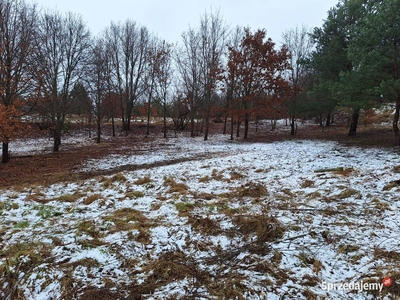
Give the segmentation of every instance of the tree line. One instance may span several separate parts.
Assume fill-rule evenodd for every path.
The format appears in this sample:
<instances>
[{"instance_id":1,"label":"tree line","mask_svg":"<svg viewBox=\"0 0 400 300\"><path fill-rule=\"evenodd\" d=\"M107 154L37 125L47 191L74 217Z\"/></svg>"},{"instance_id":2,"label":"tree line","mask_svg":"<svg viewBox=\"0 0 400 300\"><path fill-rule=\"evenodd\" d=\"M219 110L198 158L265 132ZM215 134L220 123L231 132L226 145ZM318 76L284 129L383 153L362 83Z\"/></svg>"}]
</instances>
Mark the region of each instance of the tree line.
<instances>
[{"instance_id":1,"label":"tree line","mask_svg":"<svg viewBox=\"0 0 400 300\"><path fill-rule=\"evenodd\" d=\"M39 114L47 119L53 136L53 151L59 151L63 130L70 114L86 112L96 124L97 142L101 140L102 123L105 117L111 118L115 135L114 118L122 119L122 128L126 133L131 130L132 118L140 114L146 116L148 135L152 116L157 111L163 117L164 137L167 133L167 119L172 118L176 130L189 126L191 136L195 136L200 119L205 141L209 134L209 125L213 118L219 118L224 124L224 133L239 136L242 125L244 139L248 138L249 122L268 118L275 122L284 115L290 120L291 134L296 134L296 120L301 116L326 116L326 125L330 124L332 114L339 106L352 109L350 135L355 134L360 110L377 106L384 102L396 102L393 128L397 144L400 144L398 121L400 105L400 88L398 71L400 23L399 1L343 0L328 11L328 15L321 28L311 30L304 26L288 30L282 34L283 45L279 47L268 37L265 29L233 28L227 26L219 12L205 13L200 19L199 26L183 31L181 43L174 45L149 32L146 27L130 20L120 23L112 23L97 36L92 35L81 16L68 12L44 11L21 0L0 0L0 140L3 144L2 162L7 162L9 158L8 144L25 130L24 117L30 114Z\"/></svg>"}]
</instances>

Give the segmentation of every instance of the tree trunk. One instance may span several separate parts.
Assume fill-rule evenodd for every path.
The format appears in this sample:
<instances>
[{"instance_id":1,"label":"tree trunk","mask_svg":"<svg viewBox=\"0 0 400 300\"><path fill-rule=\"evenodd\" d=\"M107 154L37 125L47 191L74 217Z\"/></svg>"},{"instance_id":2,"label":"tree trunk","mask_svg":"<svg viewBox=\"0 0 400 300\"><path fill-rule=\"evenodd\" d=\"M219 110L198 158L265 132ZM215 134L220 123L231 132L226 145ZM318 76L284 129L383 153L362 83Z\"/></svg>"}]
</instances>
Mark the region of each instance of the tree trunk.
<instances>
[{"instance_id":1,"label":"tree trunk","mask_svg":"<svg viewBox=\"0 0 400 300\"><path fill-rule=\"evenodd\" d=\"M3 142L2 145L2 163L6 163L9 162L10 159L9 154L9 143L7 143Z\"/></svg>"},{"instance_id":2,"label":"tree trunk","mask_svg":"<svg viewBox=\"0 0 400 300\"><path fill-rule=\"evenodd\" d=\"M126 126L127 128L126 123L126 122L123 109L122 110L121 118L122 120L122 128L125 132L126 130Z\"/></svg>"},{"instance_id":3,"label":"tree trunk","mask_svg":"<svg viewBox=\"0 0 400 300\"><path fill-rule=\"evenodd\" d=\"M99 116L97 119L97 138L96 142L99 143L100 143L101 139L101 119Z\"/></svg>"},{"instance_id":4,"label":"tree trunk","mask_svg":"<svg viewBox=\"0 0 400 300\"><path fill-rule=\"evenodd\" d=\"M166 117L166 104L164 101L163 106L163 118L164 132L163 137L166 138L167 138L167 132Z\"/></svg>"},{"instance_id":5,"label":"tree trunk","mask_svg":"<svg viewBox=\"0 0 400 300\"><path fill-rule=\"evenodd\" d=\"M116 136L115 131L115 123L113 114L111 118L112 120L112 132L114 138Z\"/></svg>"},{"instance_id":6,"label":"tree trunk","mask_svg":"<svg viewBox=\"0 0 400 300\"><path fill-rule=\"evenodd\" d=\"M393 121L393 130L395 137L395 143L396 145L400 145L400 135L398 125L400 109L400 93L398 89L397 90L397 95L396 102L395 113ZM398 55L398 41L394 39L393 43L394 49L394 77L396 81L398 81L400 76L399 74Z\"/></svg>"},{"instance_id":7,"label":"tree trunk","mask_svg":"<svg viewBox=\"0 0 400 300\"><path fill-rule=\"evenodd\" d=\"M227 129L227 123L228 115L226 114L224 118L223 135L224 134L225 136Z\"/></svg>"},{"instance_id":8,"label":"tree trunk","mask_svg":"<svg viewBox=\"0 0 400 300\"><path fill-rule=\"evenodd\" d=\"M151 104L152 90L152 86L151 89L150 94L148 102L147 120L147 128L146 135L150 135L150 126L151 110Z\"/></svg>"},{"instance_id":9,"label":"tree trunk","mask_svg":"<svg viewBox=\"0 0 400 300\"><path fill-rule=\"evenodd\" d=\"M357 128L359 116L359 113L360 109L358 108L354 108L351 120L349 132L348 136L352 136L356 135Z\"/></svg>"},{"instance_id":10,"label":"tree trunk","mask_svg":"<svg viewBox=\"0 0 400 300\"><path fill-rule=\"evenodd\" d=\"M393 122L393 130L395 138L395 143L396 145L400 145L400 134L398 126L399 117L400 113L400 97L397 97L396 101L396 105L394 117Z\"/></svg>"},{"instance_id":11,"label":"tree trunk","mask_svg":"<svg viewBox=\"0 0 400 300\"><path fill-rule=\"evenodd\" d=\"M205 120L205 128L204 141L207 141L208 140L209 130L209 118L208 116Z\"/></svg>"},{"instance_id":12,"label":"tree trunk","mask_svg":"<svg viewBox=\"0 0 400 300\"><path fill-rule=\"evenodd\" d=\"M126 130L127 132L131 130L131 125L130 127L131 123L131 116L128 116L127 119L127 123Z\"/></svg>"},{"instance_id":13,"label":"tree trunk","mask_svg":"<svg viewBox=\"0 0 400 300\"><path fill-rule=\"evenodd\" d=\"M58 131L60 130L55 129L54 132L54 139L53 148L53 152L57 152L59 151L59 147L61 144L61 132Z\"/></svg>"},{"instance_id":14,"label":"tree trunk","mask_svg":"<svg viewBox=\"0 0 400 300\"><path fill-rule=\"evenodd\" d=\"M234 140L234 117L232 112L231 116L230 131L230 140Z\"/></svg>"},{"instance_id":15,"label":"tree trunk","mask_svg":"<svg viewBox=\"0 0 400 300\"><path fill-rule=\"evenodd\" d=\"M329 111L327 115L325 126L330 126L331 122L331 111Z\"/></svg>"},{"instance_id":16,"label":"tree trunk","mask_svg":"<svg viewBox=\"0 0 400 300\"><path fill-rule=\"evenodd\" d=\"M195 125L194 116L191 112L191 121L190 119L191 125L191 135L189 136L194 137L195 137Z\"/></svg>"},{"instance_id":17,"label":"tree trunk","mask_svg":"<svg viewBox=\"0 0 400 300\"><path fill-rule=\"evenodd\" d=\"M255 126L255 131L258 132L258 117L255 122L256 128Z\"/></svg>"},{"instance_id":18,"label":"tree trunk","mask_svg":"<svg viewBox=\"0 0 400 300\"><path fill-rule=\"evenodd\" d=\"M244 139L248 139L249 123L249 118L248 114L245 114L245 124Z\"/></svg>"},{"instance_id":19,"label":"tree trunk","mask_svg":"<svg viewBox=\"0 0 400 300\"><path fill-rule=\"evenodd\" d=\"M271 117L271 129L272 131L276 130L277 124L277 122L275 114L274 115L272 119ZM287 125L287 117L286 119L286 127Z\"/></svg>"},{"instance_id":20,"label":"tree trunk","mask_svg":"<svg viewBox=\"0 0 400 300\"><path fill-rule=\"evenodd\" d=\"M204 119L203 117L200 124L200 133L203 133ZM197 134L198 136L198 131Z\"/></svg>"},{"instance_id":21,"label":"tree trunk","mask_svg":"<svg viewBox=\"0 0 400 300\"><path fill-rule=\"evenodd\" d=\"M89 130L89 138L91 138L91 125L92 117L90 113L88 122Z\"/></svg>"},{"instance_id":22,"label":"tree trunk","mask_svg":"<svg viewBox=\"0 0 400 300\"><path fill-rule=\"evenodd\" d=\"M238 120L237 123L236 137L239 137L240 135L240 129L241 121Z\"/></svg>"},{"instance_id":23,"label":"tree trunk","mask_svg":"<svg viewBox=\"0 0 400 300\"><path fill-rule=\"evenodd\" d=\"M290 118L291 134L293 137L296 133L295 126L295 117L293 114Z\"/></svg>"}]
</instances>

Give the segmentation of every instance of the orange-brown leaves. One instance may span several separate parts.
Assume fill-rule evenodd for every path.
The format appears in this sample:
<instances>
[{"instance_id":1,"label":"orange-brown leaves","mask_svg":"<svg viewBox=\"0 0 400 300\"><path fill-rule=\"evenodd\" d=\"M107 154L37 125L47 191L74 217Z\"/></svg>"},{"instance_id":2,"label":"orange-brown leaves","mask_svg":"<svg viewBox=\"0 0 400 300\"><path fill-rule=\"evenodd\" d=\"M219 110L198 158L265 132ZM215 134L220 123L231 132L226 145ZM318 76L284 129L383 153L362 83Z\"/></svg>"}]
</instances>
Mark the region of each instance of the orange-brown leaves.
<instances>
[{"instance_id":1,"label":"orange-brown leaves","mask_svg":"<svg viewBox=\"0 0 400 300\"><path fill-rule=\"evenodd\" d=\"M8 142L14 139L19 136L23 133L24 124L21 122L20 118L22 115L21 109L20 111L21 104L16 101L15 105L10 105L6 106L0 102L0 142Z\"/></svg>"},{"instance_id":2,"label":"orange-brown leaves","mask_svg":"<svg viewBox=\"0 0 400 300\"><path fill-rule=\"evenodd\" d=\"M290 56L288 51L284 46L280 50L275 49L275 43L270 39L266 39L266 34L264 30L259 30L252 34L249 29L245 29L245 34L238 49L229 48L230 53L228 65L228 82L234 80L236 83L234 89L234 97L243 103L239 110L246 114L252 114L256 110L258 114L264 110L271 111L275 106L270 104L274 102L282 102L283 97L282 95L289 91L289 85L282 73L290 67L288 60Z\"/></svg>"}]
</instances>

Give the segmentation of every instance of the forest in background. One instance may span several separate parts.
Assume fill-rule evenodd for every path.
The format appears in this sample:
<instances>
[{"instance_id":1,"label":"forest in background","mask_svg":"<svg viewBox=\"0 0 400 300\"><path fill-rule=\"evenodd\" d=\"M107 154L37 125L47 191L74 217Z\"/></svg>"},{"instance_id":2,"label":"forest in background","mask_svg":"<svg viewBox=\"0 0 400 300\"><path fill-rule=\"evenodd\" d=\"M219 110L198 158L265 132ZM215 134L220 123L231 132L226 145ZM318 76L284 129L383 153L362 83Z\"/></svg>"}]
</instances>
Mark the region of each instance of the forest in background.
<instances>
[{"instance_id":1,"label":"forest in background","mask_svg":"<svg viewBox=\"0 0 400 300\"><path fill-rule=\"evenodd\" d=\"M297 27L282 33L283 44L280 48L267 35L267 29L231 28L226 25L220 12L212 11L203 15L197 27L183 31L181 43L172 45L148 31L146 27L132 20L127 20L123 23L111 23L99 36L93 36L81 17L71 12L43 11L35 5L30 5L21 0L0 0L0 139L2 143L2 162L9 162L9 143L20 136L29 134L28 125L50 130L53 140L53 152L59 151L63 132L70 121L82 114L96 126L97 142L101 141L102 123L110 119L115 136L115 122L120 122L123 132L128 133L135 118L145 116L148 135L152 118L157 117L162 120L166 137L168 123L171 119L175 130L188 129L194 137L200 122L203 129L204 141L208 139L211 121L224 122L223 133L230 133L232 139L243 131L243 138L248 139L249 123L268 118L273 124L279 119L288 118L292 136L296 134L298 119L317 118L321 126L330 126L335 110L349 110L349 135L356 135L360 113L384 105L394 108L393 121L394 144L400 145L398 122L400 106L399 56L400 30L400 1L343 0L327 12L327 16L321 28Z\"/></svg>"}]
</instances>

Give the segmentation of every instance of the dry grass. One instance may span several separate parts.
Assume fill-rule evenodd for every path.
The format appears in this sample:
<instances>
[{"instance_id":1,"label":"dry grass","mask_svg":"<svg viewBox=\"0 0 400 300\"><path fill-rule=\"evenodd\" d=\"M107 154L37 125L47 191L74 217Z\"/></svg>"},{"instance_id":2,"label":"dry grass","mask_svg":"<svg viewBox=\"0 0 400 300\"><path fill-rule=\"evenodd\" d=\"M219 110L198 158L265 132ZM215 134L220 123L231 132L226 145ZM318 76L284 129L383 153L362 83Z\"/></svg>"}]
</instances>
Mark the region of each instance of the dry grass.
<instances>
[{"instance_id":1,"label":"dry grass","mask_svg":"<svg viewBox=\"0 0 400 300\"><path fill-rule=\"evenodd\" d=\"M308 288L302 292L303 296L308 300L315 300L319 299L318 295L314 293L309 289ZM309 281L308 280L307 282L304 283L305 286L314 286L318 283L316 283L313 280L310 285ZM315 283L315 285L313 285L314 283Z\"/></svg>"},{"instance_id":2,"label":"dry grass","mask_svg":"<svg viewBox=\"0 0 400 300\"><path fill-rule=\"evenodd\" d=\"M138 185L142 185L149 184L152 182L151 179L150 175L148 175L142 178L140 178L135 181L134 180L134 184Z\"/></svg>"},{"instance_id":3,"label":"dry grass","mask_svg":"<svg viewBox=\"0 0 400 300\"><path fill-rule=\"evenodd\" d=\"M121 182L119 183L126 182L127 180L127 179L123 174L119 173L114 175L111 177L102 176L99 180L102 184L103 189L104 188L108 188L112 186L114 182L115 183Z\"/></svg>"},{"instance_id":4,"label":"dry grass","mask_svg":"<svg viewBox=\"0 0 400 300\"><path fill-rule=\"evenodd\" d=\"M347 245L341 244L343 245L339 245L337 252L337 253L342 254L347 254L353 252L357 252L360 248L360 246L356 245L351 245L345 244Z\"/></svg>"},{"instance_id":5,"label":"dry grass","mask_svg":"<svg viewBox=\"0 0 400 300\"><path fill-rule=\"evenodd\" d=\"M375 207L377 210L383 211L386 210L390 208L390 206L387 202L383 202L381 201L377 198L373 198L371 201L372 205L373 203Z\"/></svg>"},{"instance_id":6,"label":"dry grass","mask_svg":"<svg viewBox=\"0 0 400 300\"><path fill-rule=\"evenodd\" d=\"M92 238L96 238L100 237L100 233L99 232L96 228L95 223L92 221L83 221L79 223L77 227L77 234L80 235L83 233L84 233L92 237Z\"/></svg>"},{"instance_id":7,"label":"dry grass","mask_svg":"<svg viewBox=\"0 0 400 300\"><path fill-rule=\"evenodd\" d=\"M214 169L212 171L211 178L214 180L218 181L222 181L224 180L223 171L218 172L218 170Z\"/></svg>"},{"instance_id":8,"label":"dry grass","mask_svg":"<svg viewBox=\"0 0 400 300\"><path fill-rule=\"evenodd\" d=\"M125 194L125 200L126 198L131 199L135 199L140 198L145 196L145 194L143 192L139 191L130 191Z\"/></svg>"},{"instance_id":9,"label":"dry grass","mask_svg":"<svg viewBox=\"0 0 400 300\"><path fill-rule=\"evenodd\" d=\"M70 202L71 203L75 202L84 195L78 193L76 194L71 194L73 195L67 194L65 194L55 198L48 200L48 202L51 201Z\"/></svg>"},{"instance_id":10,"label":"dry grass","mask_svg":"<svg viewBox=\"0 0 400 300\"><path fill-rule=\"evenodd\" d=\"M351 175L355 170L352 168L339 168L338 170L334 172L335 174L347 177Z\"/></svg>"},{"instance_id":11,"label":"dry grass","mask_svg":"<svg viewBox=\"0 0 400 300\"><path fill-rule=\"evenodd\" d=\"M310 180L305 180L301 185L302 188L306 188L311 187L314 185L314 181Z\"/></svg>"},{"instance_id":12,"label":"dry grass","mask_svg":"<svg viewBox=\"0 0 400 300\"><path fill-rule=\"evenodd\" d=\"M111 177L111 181L114 182L126 182L127 180L127 179L123 174L119 173Z\"/></svg>"},{"instance_id":13,"label":"dry grass","mask_svg":"<svg viewBox=\"0 0 400 300\"><path fill-rule=\"evenodd\" d=\"M397 181L393 181L387 184L383 187L383 191L388 191L392 189L400 186L400 181L396 180Z\"/></svg>"},{"instance_id":14,"label":"dry grass","mask_svg":"<svg viewBox=\"0 0 400 300\"><path fill-rule=\"evenodd\" d=\"M197 231L205 235L213 235L213 236L221 234L222 230L218 222L208 217L194 216L189 215L188 219L188 223L191 224L192 228Z\"/></svg>"},{"instance_id":15,"label":"dry grass","mask_svg":"<svg viewBox=\"0 0 400 300\"><path fill-rule=\"evenodd\" d=\"M146 245L151 243L151 233L146 229L141 228L140 227L139 232L135 238L136 241L142 244Z\"/></svg>"},{"instance_id":16,"label":"dry grass","mask_svg":"<svg viewBox=\"0 0 400 300\"><path fill-rule=\"evenodd\" d=\"M46 195L39 191L38 192L38 188L35 188L34 190L30 192L30 194L26 196L26 200L29 201L33 201L41 203L46 201L45 196Z\"/></svg>"},{"instance_id":17,"label":"dry grass","mask_svg":"<svg viewBox=\"0 0 400 300\"><path fill-rule=\"evenodd\" d=\"M86 257L87 258L80 259L76 261L69 263L67 263L63 264L63 267L70 268L75 268L78 266L83 266L87 268L92 268L99 267L100 265L100 263L96 260L95 259Z\"/></svg>"},{"instance_id":18,"label":"dry grass","mask_svg":"<svg viewBox=\"0 0 400 300\"><path fill-rule=\"evenodd\" d=\"M245 197L258 198L263 197L268 195L268 192L266 188L263 184L259 183L257 183L249 182L236 189L236 192L239 197Z\"/></svg>"},{"instance_id":19,"label":"dry grass","mask_svg":"<svg viewBox=\"0 0 400 300\"><path fill-rule=\"evenodd\" d=\"M400 252L394 251L393 250L389 251L381 249L376 247L374 250L374 255L375 259L382 259L391 260L400 261Z\"/></svg>"},{"instance_id":20,"label":"dry grass","mask_svg":"<svg viewBox=\"0 0 400 300\"><path fill-rule=\"evenodd\" d=\"M9 266L10 267L16 264L20 264L19 268L22 272L26 266L29 270L33 265L38 265L51 256L52 246L51 244L37 243L16 243L5 249L1 252L0 257L8 262ZM20 260L21 256L25 258L24 260Z\"/></svg>"},{"instance_id":21,"label":"dry grass","mask_svg":"<svg viewBox=\"0 0 400 300\"><path fill-rule=\"evenodd\" d=\"M400 173L400 165L396 166L395 165L392 169L393 172L396 173Z\"/></svg>"},{"instance_id":22,"label":"dry grass","mask_svg":"<svg viewBox=\"0 0 400 300\"><path fill-rule=\"evenodd\" d=\"M95 299L104 300L109 300L122 299L126 298L125 294L121 292L113 290L110 286L106 286L103 288L87 287L83 289L83 293L81 290L80 293L81 294L79 297L80 300L91 300ZM74 296L78 296L75 293L74 294ZM127 298L129 299L135 299L133 298ZM71 299L75 298L77 297L73 297Z\"/></svg>"},{"instance_id":23,"label":"dry grass","mask_svg":"<svg viewBox=\"0 0 400 300\"><path fill-rule=\"evenodd\" d=\"M288 189L284 189L280 190L286 195L290 197L288 198L294 198L295 196L295 194Z\"/></svg>"},{"instance_id":24,"label":"dry grass","mask_svg":"<svg viewBox=\"0 0 400 300\"><path fill-rule=\"evenodd\" d=\"M244 283L245 277L238 275L235 276L229 277L222 280L218 280L210 287L210 291L212 295L218 297L218 299L233 299L243 300L247 299L242 296L252 289Z\"/></svg>"},{"instance_id":25,"label":"dry grass","mask_svg":"<svg viewBox=\"0 0 400 300\"><path fill-rule=\"evenodd\" d=\"M199 178L198 182L201 183L207 183L211 181L211 178L207 175L204 176L200 178Z\"/></svg>"},{"instance_id":26,"label":"dry grass","mask_svg":"<svg viewBox=\"0 0 400 300\"><path fill-rule=\"evenodd\" d=\"M271 262L275 264L275 265L279 265L282 260L283 257L281 252L280 252L276 250L275 250L272 257L271 258Z\"/></svg>"},{"instance_id":27,"label":"dry grass","mask_svg":"<svg viewBox=\"0 0 400 300\"><path fill-rule=\"evenodd\" d=\"M188 188L186 184L182 183L177 183L174 178L170 177L166 177L165 179L164 177L164 181L163 185L166 187L169 187L168 192L171 193L185 194L188 190Z\"/></svg>"},{"instance_id":28,"label":"dry grass","mask_svg":"<svg viewBox=\"0 0 400 300\"><path fill-rule=\"evenodd\" d=\"M117 210L111 215L103 217L104 220L113 222L114 226L110 228L110 232L128 231L134 229L148 229L154 225L151 220L144 216L142 212L131 208L123 208L118 210Z\"/></svg>"},{"instance_id":29,"label":"dry grass","mask_svg":"<svg viewBox=\"0 0 400 300\"><path fill-rule=\"evenodd\" d=\"M107 244L98 238L96 236L95 238L85 239L79 239L77 242L78 245L81 245L83 249L90 249L105 245Z\"/></svg>"},{"instance_id":30,"label":"dry grass","mask_svg":"<svg viewBox=\"0 0 400 300\"><path fill-rule=\"evenodd\" d=\"M369 274L363 278L363 283L370 283L381 284L384 277L390 277L392 280L392 284L388 287L384 287L382 291L377 290L373 290L365 291L369 294L373 295L375 299L400 299L400 284L397 283L400 282L400 273L398 270L397 266L392 269L383 269L379 266L376 270L376 274Z\"/></svg>"},{"instance_id":31,"label":"dry grass","mask_svg":"<svg viewBox=\"0 0 400 300\"><path fill-rule=\"evenodd\" d=\"M359 197L360 195L360 194L357 190L351 189L348 188L348 189L343 190L342 192L334 196L334 198L343 199L345 199L354 196Z\"/></svg>"},{"instance_id":32,"label":"dry grass","mask_svg":"<svg viewBox=\"0 0 400 300\"><path fill-rule=\"evenodd\" d=\"M322 198L322 194L318 192L312 192L308 194L307 193L306 197L311 199L315 199Z\"/></svg>"},{"instance_id":33,"label":"dry grass","mask_svg":"<svg viewBox=\"0 0 400 300\"><path fill-rule=\"evenodd\" d=\"M180 251L174 252L165 252L159 255L157 259L151 262L142 269L145 273L149 274L142 285L142 290L145 289L149 292L153 291L158 287L165 285L169 283L185 279L185 278L198 284L207 284L210 276L199 270L197 264L190 258ZM197 278L194 281L193 278Z\"/></svg>"},{"instance_id":34,"label":"dry grass","mask_svg":"<svg viewBox=\"0 0 400 300\"><path fill-rule=\"evenodd\" d=\"M91 195L85 198L82 203L85 205L89 205L98 200L103 199L103 197L99 194L95 194Z\"/></svg>"},{"instance_id":35,"label":"dry grass","mask_svg":"<svg viewBox=\"0 0 400 300\"><path fill-rule=\"evenodd\" d=\"M194 207L195 207L193 203L187 202L179 202L175 204L175 206L178 211L180 216L187 216L189 215L192 210L193 212Z\"/></svg>"},{"instance_id":36,"label":"dry grass","mask_svg":"<svg viewBox=\"0 0 400 300\"><path fill-rule=\"evenodd\" d=\"M241 215L232 217L232 221L236 226L236 230L243 235L244 239L247 239L255 235L257 238L257 242L262 243L275 241L283 237L286 229L275 217L268 216L263 214L264 215L247 216Z\"/></svg>"},{"instance_id":37,"label":"dry grass","mask_svg":"<svg viewBox=\"0 0 400 300\"><path fill-rule=\"evenodd\" d=\"M54 260L51 258L52 244L36 243L16 243L0 252L0 258L3 263L0 266L0 284L1 288L0 295L6 299L20 300L25 299L24 295L19 289L20 285L25 283L24 281L31 275L35 268L45 262L50 263Z\"/></svg>"},{"instance_id":38,"label":"dry grass","mask_svg":"<svg viewBox=\"0 0 400 300\"><path fill-rule=\"evenodd\" d=\"M245 176L242 174L236 171L232 171L230 174L230 179L233 180L240 180L244 178Z\"/></svg>"},{"instance_id":39,"label":"dry grass","mask_svg":"<svg viewBox=\"0 0 400 300\"><path fill-rule=\"evenodd\" d=\"M201 192L200 193L196 192L191 192L191 196L192 194L194 198L197 199L212 200L218 197L219 196L211 193Z\"/></svg>"},{"instance_id":40,"label":"dry grass","mask_svg":"<svg viewBox=\"0 0 400 300\"><path fill-rule=\"evenodd\" d=\"M14 202L10 202L6 201L8 202L0 202L0 211L3 210L7 210L7 211L15 209L18 209L19 207L20 206L16 203Z\"/></svg>"}]
</instances>

